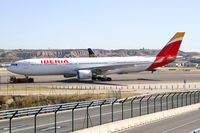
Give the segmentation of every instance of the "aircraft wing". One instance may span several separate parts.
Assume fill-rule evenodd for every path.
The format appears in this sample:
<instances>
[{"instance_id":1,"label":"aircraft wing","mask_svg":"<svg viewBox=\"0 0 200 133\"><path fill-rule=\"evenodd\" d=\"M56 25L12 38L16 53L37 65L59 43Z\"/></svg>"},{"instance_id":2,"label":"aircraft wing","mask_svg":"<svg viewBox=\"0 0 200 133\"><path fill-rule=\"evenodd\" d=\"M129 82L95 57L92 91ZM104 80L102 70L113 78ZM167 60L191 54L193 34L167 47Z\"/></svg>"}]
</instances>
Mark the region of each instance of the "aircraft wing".
<instances>
[{"instance_id":1,"label":"aircraft wing","mask_svg":"<svg viewBox=\"0 0 200 133\"><path fill-rule=\"evenodd\" d=\"M107 71L110 70L118 69L123 68L133 67L135 64L131 63L133 64L115 64L101 65L93 67L90 67L80 68L77 70L87 70L85 69L89 70L88 69L93 71L94 72L98 74L102 74L102 73Z\"/></svg>"}]
</instances>

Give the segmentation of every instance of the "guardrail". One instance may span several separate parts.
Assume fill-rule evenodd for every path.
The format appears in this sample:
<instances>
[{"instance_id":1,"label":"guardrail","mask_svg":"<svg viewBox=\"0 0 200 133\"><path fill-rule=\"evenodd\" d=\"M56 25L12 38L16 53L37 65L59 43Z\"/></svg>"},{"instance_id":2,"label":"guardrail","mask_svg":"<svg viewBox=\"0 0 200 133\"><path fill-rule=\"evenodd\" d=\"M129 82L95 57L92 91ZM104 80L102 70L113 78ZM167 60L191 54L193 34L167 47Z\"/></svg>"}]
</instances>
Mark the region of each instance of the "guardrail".
<instances>
[{"instance_id":1,"label":"guardrail","mask_svg":"<svg viewBox=\"0 0 200 133\"><path fill-rule=\"evenodd\" d=\"M25 116L34 115L36 113L42 108L43 109L39 112L42 113L47 113L54 112L60 107L59 111L69 110L73 109L76 106L76 109L77 108L84 108L86 107L92 102L91 106L98 106L102 104L102 103L107 104L113 103L111 102L117 99L113 99L109 98L110 99L104 99L88 101L77 102L69 103L58 104L50 105L41 106L33 107L23 108L7 110L0 111L0 119L7 119L15 114L15 117ZM78 105L77 107L76 104L77 105Z\"/></svg>"}]
</instances>

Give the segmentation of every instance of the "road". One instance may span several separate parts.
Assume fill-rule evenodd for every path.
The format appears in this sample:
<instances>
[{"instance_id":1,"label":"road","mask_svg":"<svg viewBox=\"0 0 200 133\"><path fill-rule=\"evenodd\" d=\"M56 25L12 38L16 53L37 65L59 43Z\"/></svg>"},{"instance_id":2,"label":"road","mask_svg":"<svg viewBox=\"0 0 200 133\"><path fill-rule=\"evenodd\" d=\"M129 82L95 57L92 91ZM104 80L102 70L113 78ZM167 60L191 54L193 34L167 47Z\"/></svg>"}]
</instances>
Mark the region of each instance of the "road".
<instances>
[{"instance_id":1,"label":"road","mask_svg":"<svg viewBox=\"0 0 200 133\"><path fill-rule=\"evenodd\" d=\"M127 131L122 131L121 133L156 133L188 133L195 130L196 129L200 128L200 110L196 110L198 111L195 111L178 115L174 117L159 121L148 124L134 128L126 130Z\"/></svg>"},{"instance_id":2,"label":"road","mask_svg":"<svg viewBox=\"0 0 200 133\"><path fill-rule=\"evenodd\" d=\"M34 132L34 118L32 117L25 117L23 118L14 118L12 121L12 132L21 133L29 133ZM54 113L51 113L47 114L39 114L37 118L37 132L42 133L53 133L54 131ZM70 111L59 111L57 115L57 132L62 133L71 132L72 130L72 112ZM75 130L79 130L85 128L86 128L86 109L76 109L74 113L74 126ZM98 107L92 107L94 108L89 108L89 127L97 125L99 125L100 121L100 117L99 114L100 108ZM102 123L106 123L111 122L111 107L110 105L106 105L102 107ZM121 104L114 104L114 121L121 120L122 118L122 110L121 112L122 107ZM124 102L124 119L132 117L131 116L131 106L130 102L126 102L125 104ZM9 131L8 128L8 120L3 120L1 121L0 122L0 132L5 133ZM133 115L134 117L139 115L140 113L139 104L138 100L134 102L133 107ZM141 113L146 115L147 111L147 105L146 98L142 100L141 108L142 106ZM149 113L153 113L154 112L154 108L153 99L150 99L149 106ZM156 106L155 111L159 111L161 109L160 106L160 98L157 98L155 104ZM163 98L162 110L165 110L167 106L166 101L166 97ZM168 102L169 100L168 109L172 108L172 100L170 96ZM177 104L176 97L174 97L174 107L177 107ZM186 97L184 94L183 100L183 104L186 105ZM182 105L181 104L181 97L179 97L178 106ZM190 98L188 94L187 104L191 103L190 102ZM193 104L194 102L193 95L192 94L191 101ZM198 96L197 98L196 96L196 102L197 100Z\"/></svg>"}]
</instances>

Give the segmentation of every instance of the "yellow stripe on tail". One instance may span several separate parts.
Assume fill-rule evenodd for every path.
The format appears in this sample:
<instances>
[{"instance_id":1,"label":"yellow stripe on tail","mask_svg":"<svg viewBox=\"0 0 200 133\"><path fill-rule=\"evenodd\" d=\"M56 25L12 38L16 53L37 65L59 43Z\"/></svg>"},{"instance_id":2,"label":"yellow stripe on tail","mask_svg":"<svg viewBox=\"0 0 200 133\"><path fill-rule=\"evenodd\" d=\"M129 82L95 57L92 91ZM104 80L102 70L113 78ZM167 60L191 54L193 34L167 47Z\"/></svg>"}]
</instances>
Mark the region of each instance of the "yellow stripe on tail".
<instances>
[{"instance_id":1,"label":"yellow stripe on tail","mask_svg":"<svg viewBox=\"0 0 200 133\"><path fill-rule=\"evenodd\" d=\"M178 38L183 37L184 37L185 32L177 32L169 42L170 42Z\"/></svg>"}]
</instances>

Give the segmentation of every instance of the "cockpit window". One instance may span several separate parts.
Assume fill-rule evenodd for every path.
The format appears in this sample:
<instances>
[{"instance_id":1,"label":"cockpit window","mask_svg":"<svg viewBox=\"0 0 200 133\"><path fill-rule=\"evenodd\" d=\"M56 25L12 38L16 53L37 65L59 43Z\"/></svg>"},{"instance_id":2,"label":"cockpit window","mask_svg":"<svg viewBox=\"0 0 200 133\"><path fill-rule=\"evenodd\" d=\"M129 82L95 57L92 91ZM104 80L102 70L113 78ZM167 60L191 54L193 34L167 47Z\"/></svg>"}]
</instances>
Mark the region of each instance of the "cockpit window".
<instances>
[{"instance_id":1,"label":"cockpit window","mask_svg":"<svg viewBox=\"0 0 200 133\"><path fill-rule=\"evenodd\" d=\"M15 63L11 64L11 66L18 66L16 65L18 64Z\"/></svg>"}]
</instances>

